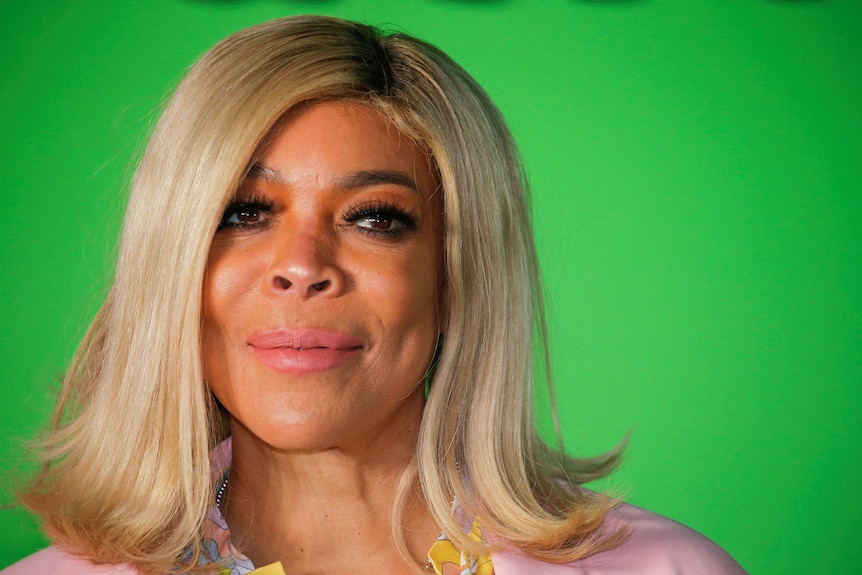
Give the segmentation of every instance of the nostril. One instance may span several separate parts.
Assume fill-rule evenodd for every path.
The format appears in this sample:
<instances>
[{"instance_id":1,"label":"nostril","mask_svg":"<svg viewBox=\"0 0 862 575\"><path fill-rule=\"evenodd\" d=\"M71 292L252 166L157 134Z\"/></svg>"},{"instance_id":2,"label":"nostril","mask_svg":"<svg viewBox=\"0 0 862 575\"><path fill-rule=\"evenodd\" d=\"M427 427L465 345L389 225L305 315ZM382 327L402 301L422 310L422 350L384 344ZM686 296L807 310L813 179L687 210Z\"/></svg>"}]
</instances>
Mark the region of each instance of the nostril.
<instances>
[{"instance_id":1,"label":"nostril","mask_svg":"<svg viewBox=\"0 0 862 575\"><path fill-rule=\"evenodd\" d=\"M299 290L298 295L307 296L314 293L321 293L326 292L331 289L333 284L332 280L328 279L315 282L306 282L304 278L297 278L297 281L291 281L288 274L281 275L279 274L274 274L270 281L271 288L277 292L288 292L294 290Z\"/></svg>"}]
</instances>

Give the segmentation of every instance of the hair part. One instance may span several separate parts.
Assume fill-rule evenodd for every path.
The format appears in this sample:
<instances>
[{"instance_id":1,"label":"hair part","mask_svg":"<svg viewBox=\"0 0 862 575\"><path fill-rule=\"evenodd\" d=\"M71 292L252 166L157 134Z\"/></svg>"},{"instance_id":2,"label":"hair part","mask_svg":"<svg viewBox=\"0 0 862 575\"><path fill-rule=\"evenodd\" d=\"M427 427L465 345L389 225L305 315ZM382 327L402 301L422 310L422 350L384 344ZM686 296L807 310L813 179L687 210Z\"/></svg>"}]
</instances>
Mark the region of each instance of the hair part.
<instances>
[{"instance_id":1,"label":"hair part","mask_svg":"<svg viewBox=\"0 0 862 575\"><path fill-rule=\"evenodd\" d=\"M44 518L45 529L54 540L98 563L129 562L145 572L195 571L200 553L200 531L214 496L209 453L222 433L217 407L205 383L201 355L202 288L209 247L224 208L282 116L306 102L348 99L374 108L428 152L438 170L444 203L444 274L448 316L444 318L446 337L422 421L416 462L402 478L392 520L394 543L408 559L401 518L406 501L417 485L437 523L458 546L474 555L488 550L469 538L452 509L453 497L466 514L477 518L496 543L507 542L544 561L567 562L618 545L625 533L605 533L600 527L614 500L579 489L576 485L608 474L618 462L622 447L595 459L574 459L542 442L532 417L533 345L538 340L540 367L548 358L539 268L529 216L529 192L517 148L498 110L472 78L439 49L401 33L386 35L369 26L326 17L305 16L274 20L238 32L214 46L182 80L157 125L133 179L114 284L81 345L64 382L52 431L42 443L42 468L22 495L22 502Z\"/></svg>"}]
</instances>

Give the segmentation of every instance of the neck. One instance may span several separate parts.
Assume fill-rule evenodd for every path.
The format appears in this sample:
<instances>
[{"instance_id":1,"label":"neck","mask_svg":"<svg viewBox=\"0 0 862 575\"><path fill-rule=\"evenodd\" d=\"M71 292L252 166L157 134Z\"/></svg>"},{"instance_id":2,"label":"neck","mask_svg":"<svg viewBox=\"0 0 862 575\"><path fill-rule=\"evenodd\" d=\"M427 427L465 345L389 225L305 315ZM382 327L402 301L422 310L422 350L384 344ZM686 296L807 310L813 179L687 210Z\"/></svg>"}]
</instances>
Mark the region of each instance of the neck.
<instances>
[{"instance_id":1,"label":"neck","mask_svg":"<svg viewBox=\"0 0 862 575\"><path fill-rule=\"evenodd\" d=\"M388 441L386 448L355 450L338 448L310 451L281 451L263 443L240 424L233 422L233 451L230 481L223 497L223 512L230 527L233 543L259 567L280 560L291 575L354 571L373 564L375 573L404 573L410 567L394 549L391 531L391 515L402 475L414 475L413 462L416 434L408 434L394 445ZM428 549L439 534L439 530L422 499L414 478L410 477L412 487L406 498L404 532L408 550L416 562L424 563Z\"/></svg>"}]
</instances>

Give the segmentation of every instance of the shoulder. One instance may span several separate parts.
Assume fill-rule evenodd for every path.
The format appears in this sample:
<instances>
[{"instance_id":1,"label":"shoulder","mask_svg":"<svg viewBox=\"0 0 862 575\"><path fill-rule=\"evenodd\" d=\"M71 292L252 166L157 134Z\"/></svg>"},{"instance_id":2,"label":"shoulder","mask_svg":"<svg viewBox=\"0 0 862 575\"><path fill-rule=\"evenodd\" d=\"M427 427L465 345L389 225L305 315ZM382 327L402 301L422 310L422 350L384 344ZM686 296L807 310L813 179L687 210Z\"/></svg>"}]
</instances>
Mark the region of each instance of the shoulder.
<instances>
[{"instance_id":1,"label":"shoulder","mask_svg":"<svg viewBox=\"0 0 862 575\"><path fill-rule=\"evenodd\" d=\"M626 528L630 535L624 543L613 549L569 564L551 564L528 557L516 550L505 548L492 557L496 575L629 575L746 575L745 571L727 552L703 535L673 520L628 504L622 504L607 515L604 529L611 531L621 527Z\"/></svg>"},{"instance_id":2,"label":"shoulder","mask_svg":"<svg viewBox=\"0 0 862 575\"><path fill-rule=\"evenodd\" d=\"M54 545L33 554L0 571L0 575L135 575L140 575L136 569L126 565L101 566L93 564L81 558L71 555Z\"/></svg>"}]
</instances>

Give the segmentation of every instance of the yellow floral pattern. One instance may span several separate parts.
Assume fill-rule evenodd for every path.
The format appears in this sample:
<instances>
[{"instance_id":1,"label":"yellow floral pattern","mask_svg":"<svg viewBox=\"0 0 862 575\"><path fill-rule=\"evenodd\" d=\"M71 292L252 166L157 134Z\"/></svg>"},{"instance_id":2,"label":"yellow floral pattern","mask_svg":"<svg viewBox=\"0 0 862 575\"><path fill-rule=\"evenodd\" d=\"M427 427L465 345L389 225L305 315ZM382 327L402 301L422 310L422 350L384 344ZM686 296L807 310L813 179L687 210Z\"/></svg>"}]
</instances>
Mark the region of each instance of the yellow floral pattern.
<instances>
[{"instance_id":1,"label":"yellow floral pattern","mask_svg":"<svg viewBox=\"0 0 862 575\"><path fill-rule=\"evenodd\" d=\"M433 568L436 575L495 575L490 555L482 555L476 558L464 553L456 548L452 542L443 534L435 541L428 553L430 564ZM484 532L478 521L473 521L469 534L470 539L478 543L484 542Z\"/></svg>"},{"instance_id":2,"label":"yellow floral pattern","mask_svg":"<svg viewBox=\"0 0 862 575\"><path fill-rule=\"evenodd\" d=\"M248 575L286 575L283 569L281 562L277 562L272 564L256 569Z\"/></svg>"}]
</instances>

